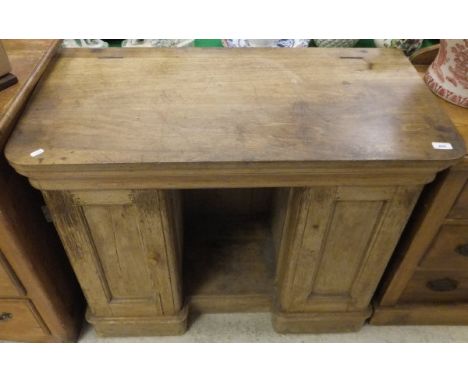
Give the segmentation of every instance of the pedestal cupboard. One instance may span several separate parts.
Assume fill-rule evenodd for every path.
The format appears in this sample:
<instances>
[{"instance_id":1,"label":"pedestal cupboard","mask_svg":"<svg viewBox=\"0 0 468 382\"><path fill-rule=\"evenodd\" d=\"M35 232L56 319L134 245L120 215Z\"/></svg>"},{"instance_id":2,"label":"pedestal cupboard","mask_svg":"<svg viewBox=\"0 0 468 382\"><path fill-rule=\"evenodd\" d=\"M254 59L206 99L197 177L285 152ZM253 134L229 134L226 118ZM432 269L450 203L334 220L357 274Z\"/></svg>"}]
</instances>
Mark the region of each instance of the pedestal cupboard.
<instances>
[{"instance_id":1,"label":"pedestal cupboard","mask_svg":"<svg viewBox=\"0 0 468 382\"><path fill-rule=\"evenodd\" d=\"M88 50L65 50L38 89L9 144L6 155L13 166L43 193L88 303L88 319L101 335L180 334L186 329L188 307L199 312L272 310L274 327L281 332L315 332L357 330L370 315L370 300L423 185L465 154L462 140L403 54L395 50L337 49L118 49ZM433 142L451 143L452 150L435 150Z\"/></svg>"},{"instance_id":2,"label":"pedestal cupboard","mask_svg":"<svg viewBox=\"0 0 468 382\"><path fill-rule=\"evenodd\" d=\"M60 42L56 40L4 40L3 44L11 62L11 71L18 79L18 83L0 92L0 146L1 150L0 167L0 340L25 341L73 341L77 338L83 319L83 297L75 276L65 255L56 232L51 222L47 222L42 209L44 202L39 192L31 187L25 178L17 174L8 164L3 154L4 145L14 127L16 121L35 86L53 59Z\"/></svg>"},{"instance_id":3,"label":"pedestal cupboard","mask_svg":"<svg viewBox=\"0 0 468 382\"><path fill-rule=\"evenodd\" d=\"M414 325L429 324L441 324L445 325L468 324L468 158L466 155L462 161L439 175L433 183L427 186L395 254L395 258L386 274L376 300L375 314L371 321L372 324L410 324ZM468 142L468 109L456 106L434 96L445 110L466 142ZM421 74L425 72L427 66L422 65L417 67Z\"/></svg>"}]
</instances>

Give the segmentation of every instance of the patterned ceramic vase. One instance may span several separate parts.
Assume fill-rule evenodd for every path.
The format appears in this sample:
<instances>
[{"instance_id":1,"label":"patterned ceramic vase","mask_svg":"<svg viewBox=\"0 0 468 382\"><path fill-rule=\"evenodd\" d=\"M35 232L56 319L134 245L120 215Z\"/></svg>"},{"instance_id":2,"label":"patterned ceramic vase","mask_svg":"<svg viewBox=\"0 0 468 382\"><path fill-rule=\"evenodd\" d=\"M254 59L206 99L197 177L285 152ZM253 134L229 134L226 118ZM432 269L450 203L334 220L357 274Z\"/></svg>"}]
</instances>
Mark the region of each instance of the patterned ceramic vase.
<instances>
[{"instance_id":1,"label":"patterned ceramic vase","mask_svg":"<svg viewBox=\"0 0 468 382\"><path fill-rule=\"evenodd\" d=\"M279 47L282 48L284 47L289 48L304 47L308 47L310 40L308 39L224 39L222 41L224 46L230 48L244 48L248 47L265 48Z\"/></svg>"},{"instance_id":2,"label":"patterned ceramic vase","mask_svg":"<svg viewBox=\"0 0 468 382\"><path fill-rule=\"evenodd\" d=\"M429 88L437 95L450 102L463 107L468 108L468 39L461 40L441 40L438 54L426 73L424 79Z\"/></svg>"},{"instance_id":3,"label":"patterned ceramic vase","mask_svg":"<svg viewBox=\"0 0 468 382\"><path fill-rule=\"evenodd\" d=\"M356 45L359 40L360 39L314 39L314 44L318 47L326 47L330 48L343 47L352 47Z\"/></svg>"},{"instance_id":4,"label":"patterned ceramic vase","mask_svg":"<svg viewBox=\"0 0 468 382\"><path fill-rule=\"evenodd\" d=\"M106 48L108 47L108 43L102 40L98 39L64 39L62 45L65 48Z\"/></svg>"},{"instance_id":5,"label":"patterned ceramic vase","mask_svg":"<svg viewBox=\"0 0 468 382\"><path fill-rule=\"evenodd\" d=\"M418 49L420 48L423 42L423 39L375 39L374 44L378 47L393 48L397 48L403 51L407 57L412 54Z\"/></svg>"},{"instance_id":6,"label":"patterned ceramic vase","mask_svg":"<svg viewBox=\"0 0 468 382\"><path fill-rule=\"evenodd\" d=\"M122 42L122 47L147 47L168 48L178 48L192 46L194 41L193 39L127 39Z\"/></svg>"}]
</instances>

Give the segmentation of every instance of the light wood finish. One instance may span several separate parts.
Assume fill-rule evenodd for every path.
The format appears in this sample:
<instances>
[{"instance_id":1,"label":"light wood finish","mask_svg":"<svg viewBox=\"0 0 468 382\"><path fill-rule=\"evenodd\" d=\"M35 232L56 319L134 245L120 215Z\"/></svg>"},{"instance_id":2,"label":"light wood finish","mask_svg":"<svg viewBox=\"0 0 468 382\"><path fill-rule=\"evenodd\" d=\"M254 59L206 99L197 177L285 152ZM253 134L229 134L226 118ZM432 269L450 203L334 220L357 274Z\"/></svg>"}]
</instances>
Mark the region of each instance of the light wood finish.
<instances>
[{"instance_id":1,"label":"light wood finish","mask_svg":"<svg viewBox=\"0 0 468 382\"><path fill-rule=\"evenodd\" d=\"M265 49L233 50L179 49L142 49L64 50L36 92L8 146L6 155L17 171L27 176L32 184L43 191L66 250L89 303L88 317L101 335L170 334L184 330L187 307L203 311L252 311L272 309L276 330L284 332L312 332L357 330L371 314L369 302L423 184L430 182L436 173L456 163L465 153L462 140L403 54L395 49ZM454 150L433 150L433 142L450 142ZM40 147L45 152L36 156L29 155Z\"/></svg>"},{"instance_id":2,"label":"light wood finish","mask_svg":"<svg viewBox=\"0 0 468 382\"><path fill-rule=\"evenodd\" d=\"M54 221L88 301L92 315L97 320L102 317L131 317L169 315L174 315L182 308L180 256L180 244L176 242L181 239L174 230L176 220L173 198L179 197L176 191L102 191L78 193L51 191L43 192Z\"/></svg>"},{"instance_id":3,"label":"light wood finish","mask_svg":"<svg viewBox=\"0 0 468 382\"><path fill-rule=\"evenodd\" d=\"M451 302L458 303L468 303L468 273L463 270L420 270L416 271L402 293L399 300L402 304L409 303L447 303Z\"/></svg>"},{"instance_id":4,"label":"light wood finish","mask_svg":"<svg viewBox=\"0 0 468 382\"><path fill-rule=\"evenodd\" d=\"M372 311L370 307L362 311L342 312L311 312L307 314L299 313L287 313L280 311L276 311L273 315L272 320L273 326L277 332L286 334L291 333L313 333L317 334L322 333L345 332L350 332L359 331L362 327L364 323L369 317Z\"/></svg>"},{"instance_id":5,"label":"light wood finish","mask_svg":"<svg viewBox=\"0 0 468 382\"><path fill-rule=\"evenodd\" d=\"M258 216L246 217L237 217L230 215L227 210L224 217L219 217L207 215L200 216L187 221L184 267L185 281L185 293L192 308L201 312L226 311L259 311L270 310L273 294L273 284L275 269L274 253L268 218Z\"/></svg>"},{"instance_id":6,"label":"light wood finish","mask_svg":"<svg viewBox=\"0 0 468 382\"><path fill-rule=\"evenodd\" d=\"M374 315L370 322L374 324L468 324L468 307L462 303L468 301L468 174L468 155L464 159L439 176L433 183L427 186L411 220L400 242L392 262L385 275L376 298ZM445 110L467 144L468 140L468 111L434 96ZM420 65L416 67L422 76L428 65Z\"/></svg>"},{"instance_id":7,"label":"light wood finish","mask_svg":"<svg viewBox=\"0 0 468 382\"><path fill-rule=\"evenodd\" d=\"M445 224L441 226L439 232L432 242L430 247L426 252L420 263L421 268L435 270L453 270L468 269L468 225L460 224L456 221L449 224Z\"/></svg>"},{"instance_id":8,"label":"light wood finish","mask_svg":"<svg viewBox=\"0 0 468 382\"><path fill-rule=\"evenodd\" d=\"M25 178L18 175L7 163L2 153L0 163L0 311L13 314L13 319L0 323L0 339L23 341L73 341L77 338L83 318L83 298L77 282L51 223L47 223L41 208L45 204L39 192L31 187ZM1 149L15 126L15 122L42 74L52 59L60 43L58 40L4 40L3 44L9 56L12 66L11 70L18 78L18 83L0 93L0 145Z\"/></svg>"},{"instance_id":9,"label":"light wood finish","mask_svg":"<svg viewBox=\"0 0 468 382\"><path fill-rule=\"evenodd\" d=\"M380 306L372 317L371 324L376 325L462 325L466 325L468 321L468 304L424 304L421 303L417 304L401 304L391 307Z\"/></svg>"},{"instance_id":10,"label":"light wood finish","mask_svg":"<svg viewBox=\"0 0 468 382\"><path fill-rule=\"evenodd\" d=\"M216 182L238 186L239 177L255 183L253 178L265 175L264 186L280 186L281 174L294 183L302 176L332 168L340 174L357 170L356 163L369 161L364 166L380 161L389 161L388 166L379 166L365 175L377 177L404 172L404 161L413 161L425 175L446 166L448 161L457 161L464 152L464 148L449 119L437 106L437 101L419 79L402 53L387 49L298 49L293 51L277 49L143 49L65 49L40 86L40 97L35 97L34 106L26 110L12 145L7 148L7 157L19 172L38 182L38 187L50 189L46 180L69 178L82 179L80 186L93 187L89 182L97 175L106 186L130 177L132 182L144 183L148 179L148 187L180 188L189 187L217 187ZM432 141L452 142L454 150L433 150ZM46 151L43 155L31 158L30 153L40 148ZM164 176L159 185L154 177ZM305 174L298 174L302 166Z\"/></svg>"},{"instance_id":11,"label":"light wood finish","mask_svg":"<svg viewBox=\"0 0 468 382\"><path fill-rule=\"evenodd\" d=\"M455 204L449 213L448 218L459 219L468 219L468 187L464 187L464 188L461 192L456 201Z\"/></svg>"},{"instance_id":12,"label":"light wood finish","mask_svg":"<svg viewBox=\"0 0 468 382\"><path fill-rule=\"evenodd\" d=\"M8 55L11 66L11 73L17 77L18 83L14 86L8 88L0 92L0 148L4 146L9 135L14 127L14 122L37 83L55 55L60 45L60 40L2 40L2 43Z\"/></svg>"},{"instance_id":13,"label":"light wood finish","mask_svg":"<svg viewBox=\"0 0 468 382\"><path fill-rule=\"evenodd\" d=\"M188 310L185 306L181 311L174 315L122 317L95 317L87 312L86 318L94 327L98 336L108 336L112 337L131 336L146 336L150 335L159 336L168 336L181 335L186 332L187 326Z\"/></svg>"},{"instance_id":14,"label":"light wood finish","mask_svg":"<svg viewBox=\"0 0 468 382\"><path fill-rule=\"evenodd\" d=\"M310 312L354 312L348 317L368 317L369 302L391 255L406 221L419 194L419 187L406 188L400 187L389 188L347 187L321 188L317 187L310 189L291 189L289 199L287 216L280 250L279 299L278 308L280 312L295 312L298 317L302 314ZM329 324L326 319L309 328L311 332L322 331L320 324L324 325L324 330L328 330ZM300 331L304 331L303 325L298 323ZM354 328L356 323L350 322L350 328ZM275 327L279 332L282 326ZM289 325L294 326L294 320Z\"/></svg>"},{"instance_id":15,"label":"light wood finish","mask_svg":"<svg viewBox=\"0 0 468 382\"><path fill-rule=\"evenodd\" d=\"M23 299L2 299L0 301L0 336L3 340L22 341L30 341L45 342L50 340L51 333L36 310L34 306L30 301Z\"/></svg>"},{"instance_id":16,"label":"light wood finish","mask_svg":"<svg viewBox=\"0 0 468 382\"><path fill-rule=\"evenodd\" d=\"M2 253L0 251L0 298L7 297L16 297L25 295L25 291Z\"/></svg>"}]
</instances>

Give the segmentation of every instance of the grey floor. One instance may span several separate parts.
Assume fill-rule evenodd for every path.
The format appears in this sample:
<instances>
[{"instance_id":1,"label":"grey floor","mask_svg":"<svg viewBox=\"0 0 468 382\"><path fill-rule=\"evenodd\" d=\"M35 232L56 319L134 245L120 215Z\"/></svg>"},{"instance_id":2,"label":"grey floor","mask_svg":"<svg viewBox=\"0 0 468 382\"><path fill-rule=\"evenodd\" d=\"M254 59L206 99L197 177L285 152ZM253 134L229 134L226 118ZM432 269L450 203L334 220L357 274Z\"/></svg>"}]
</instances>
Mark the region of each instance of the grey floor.
<instances>
[{"instance_id":1,"label":"grey floor","mask_svg":"<svg viewBox=\"0 0 468 382\"><path fill-rule=\"evenodd\" d=\"M200 316L192 322L189 329L183 336L171 337L136 337L122 338L118 337L102 338L97 337L91 326L85 326L80 341L84 343L95 342L468 342L468 326L373 326L367 325L360 331L356 333L327 334L313 335L281 335L274 332L271 325L271 315L267 313L238 313L234 314L205 314Z\"/></svg>"}]
</instances>

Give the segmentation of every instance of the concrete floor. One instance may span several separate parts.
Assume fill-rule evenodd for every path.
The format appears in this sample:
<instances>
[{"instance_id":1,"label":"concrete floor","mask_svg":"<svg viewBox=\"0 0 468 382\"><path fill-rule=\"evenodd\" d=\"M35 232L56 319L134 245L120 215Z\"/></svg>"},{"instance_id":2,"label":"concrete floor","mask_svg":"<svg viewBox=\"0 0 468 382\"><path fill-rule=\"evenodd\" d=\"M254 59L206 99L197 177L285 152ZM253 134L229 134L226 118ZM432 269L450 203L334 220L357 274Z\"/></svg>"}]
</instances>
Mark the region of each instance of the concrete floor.
<instances>
[{"instance_id":1,"label":"concrete floor","mask_svg":"<svg viewBox=\"0 0 468 382\"><path fill-rule=\"evenodd\" d=\"M267 313L238 313L234 314L205 314L198 317L191 324L189 329L183 336L171 337L135 337L123 338L119 337L101 338L97 337L91 326L85 326L79 342L87 343L92 342L340 342L468 342L468 326L376 326L366 325L361 331L354 333L307 335L281 335L273 331L271 324L271 315Z\"/></svg>"}]
</instances>

